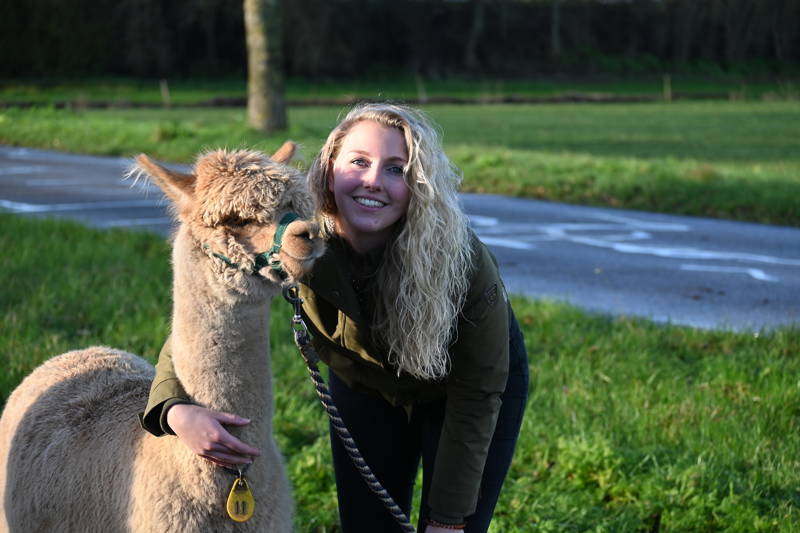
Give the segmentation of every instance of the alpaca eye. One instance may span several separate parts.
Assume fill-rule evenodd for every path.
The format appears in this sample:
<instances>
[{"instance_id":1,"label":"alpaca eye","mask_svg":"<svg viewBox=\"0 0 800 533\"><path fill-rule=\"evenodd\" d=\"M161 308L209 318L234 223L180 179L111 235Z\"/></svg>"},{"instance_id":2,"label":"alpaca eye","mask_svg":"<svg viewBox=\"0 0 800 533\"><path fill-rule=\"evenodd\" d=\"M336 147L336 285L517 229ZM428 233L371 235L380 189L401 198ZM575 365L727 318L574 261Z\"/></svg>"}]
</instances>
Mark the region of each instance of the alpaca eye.
<instances>
[{"instance_id":1,"label":"alpaca eye","mask_svg":"<svg viewBox=\"0 0 800 533\"><path fill-rule=\"evenodd\" d=\"M224 224L229 227L236 228L242 228L252 223L254 221L247 219L242 219L237 217L235 218L229 218L224 221Z\"/></svg>"}]
</instances>

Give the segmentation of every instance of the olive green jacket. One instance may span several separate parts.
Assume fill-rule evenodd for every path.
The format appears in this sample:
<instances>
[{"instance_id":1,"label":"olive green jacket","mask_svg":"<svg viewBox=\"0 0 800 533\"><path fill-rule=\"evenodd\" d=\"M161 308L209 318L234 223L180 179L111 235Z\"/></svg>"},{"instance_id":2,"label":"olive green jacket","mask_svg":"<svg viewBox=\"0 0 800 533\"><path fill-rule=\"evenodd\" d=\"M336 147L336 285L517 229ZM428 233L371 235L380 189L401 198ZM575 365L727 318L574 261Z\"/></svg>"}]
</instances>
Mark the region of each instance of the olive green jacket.
<instances>
[{"instance_id":1,"label":"olive green jacket","mask_svg":"<svg viewBox=\"0 0 800 533\"><path fill-rule=\"evenodd\" d=\"M469 292L457 325L457 336L450 349L452 367L448 377L441 381L422 381L398 372L386 361L385 354L373 348L368 328L369 321L362 315L363 309L353 285L350 267L353 252L340 240L332 239L325 255L316 262L311 276L301 288L304 315L318 355L348 386L378 394L394 405L410 408L446 396L445 418L439 443L428 504L437 518L456 522L474 512L487 451L492 437L508 373L508 303L495 260L483 243L473 236L472 241L474 264ZM164 418L167 408L173 404L190 401L177 379L172 364L168 339L161 353L147 406L141 418L143 427L156 436L171 432Z\"/></svg>"}]
</instances>

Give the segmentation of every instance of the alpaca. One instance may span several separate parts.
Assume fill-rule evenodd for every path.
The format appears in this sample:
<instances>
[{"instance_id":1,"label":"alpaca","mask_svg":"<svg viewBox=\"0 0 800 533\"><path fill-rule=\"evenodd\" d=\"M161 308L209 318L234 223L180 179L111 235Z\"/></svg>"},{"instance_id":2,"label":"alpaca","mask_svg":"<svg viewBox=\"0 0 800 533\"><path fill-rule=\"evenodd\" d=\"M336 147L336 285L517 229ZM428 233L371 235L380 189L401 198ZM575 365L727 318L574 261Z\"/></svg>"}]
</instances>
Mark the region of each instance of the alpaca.
<instances>
[{"instance_id":1,"label":"alpaca","mask_svg":"<svg viewBox=\"0 0 800 533\"><path fill-rule=\"evenodd\" d=\"M168 196L179 226L173 240L173 307L171 343L175 371L189 396L197 403L218 410L237 413L252 420L248 426L231 429L238 437L262 450L245 475L255 499L255 514L248 522L236 523L226 515L226 499L235 477L190 452L176 437L157 438L140 429L137 415L145 405L154 371L151 365L135 355L105 347L94 347L57 356L38 367L10 396L0 421L0 531L134 532L289 532L292 527L292 499L285 468L271 432L273 411L268 326L271 299L282 287L305 274L322 251L316 224L309 222L313 208L300 172L284 164L291 158L295 146L288 142L270 159L253 151L215 151L198 158L192 175L170 171L141 154L137 159L137 173L148 175ZM279 256L285 275L264 265L254 276L255 255L270 248L279 220L289 211L306 218L289 223Z\"/></svg>"}]
</instances>

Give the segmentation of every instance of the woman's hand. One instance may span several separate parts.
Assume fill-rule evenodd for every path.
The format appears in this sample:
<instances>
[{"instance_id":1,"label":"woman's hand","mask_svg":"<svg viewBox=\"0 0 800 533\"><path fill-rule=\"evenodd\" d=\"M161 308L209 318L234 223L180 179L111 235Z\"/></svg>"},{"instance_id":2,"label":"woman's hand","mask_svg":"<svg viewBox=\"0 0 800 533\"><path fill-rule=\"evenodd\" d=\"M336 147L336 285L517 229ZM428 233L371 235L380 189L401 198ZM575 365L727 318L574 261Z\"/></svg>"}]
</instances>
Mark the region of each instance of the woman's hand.
<instances>
[{"instance_id":1,"label":"woman's hand","mask_svg":"<svg viewBox=\"0 0 800 533\"><path fill-rule=\"evenodd\" d=\"M204 407L192 404L175 404L167 411L167 423L181 441L194 453L218 465L227 466L252 463L252 457L260 455L259 450L244 443L229 433L222 424L240 426L251 423L248 419L229 413L213 411Z\"/></svg>"}]
</instances>

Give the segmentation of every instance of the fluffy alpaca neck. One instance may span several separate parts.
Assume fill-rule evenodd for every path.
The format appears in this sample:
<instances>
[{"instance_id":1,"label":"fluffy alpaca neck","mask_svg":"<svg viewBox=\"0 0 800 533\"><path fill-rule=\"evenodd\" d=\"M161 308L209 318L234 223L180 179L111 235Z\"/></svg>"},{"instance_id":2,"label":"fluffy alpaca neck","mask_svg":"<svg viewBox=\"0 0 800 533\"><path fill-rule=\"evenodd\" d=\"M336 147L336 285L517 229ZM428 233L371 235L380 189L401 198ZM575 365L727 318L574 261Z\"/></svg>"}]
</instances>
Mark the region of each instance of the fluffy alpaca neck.
<instances>
[{"instance_id":1,"label":"fluffy alpaca neck","mask_svg":"<svg viewBox=\"0 0 800 533\"><path fill-rule=\"evenodd\" d=\"M211 409L233 413L249 418L254 421L240 433L251 444L256 445L271 432L272 406L269 328L270 295L265 291L258 298L232 289L219 279L219 267L198 248L185 230L181 230L175 241L173 257L174 275L174 303L171 345L175 370L182 385L192 400ZM232 270L224 275L241 276Z\"/></svg>"}]
</instances>

